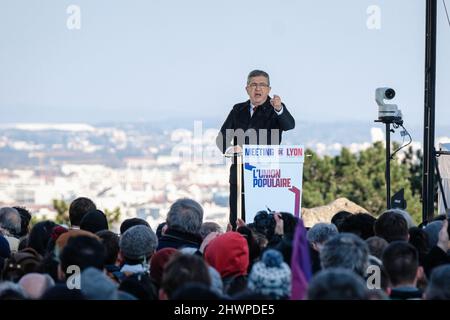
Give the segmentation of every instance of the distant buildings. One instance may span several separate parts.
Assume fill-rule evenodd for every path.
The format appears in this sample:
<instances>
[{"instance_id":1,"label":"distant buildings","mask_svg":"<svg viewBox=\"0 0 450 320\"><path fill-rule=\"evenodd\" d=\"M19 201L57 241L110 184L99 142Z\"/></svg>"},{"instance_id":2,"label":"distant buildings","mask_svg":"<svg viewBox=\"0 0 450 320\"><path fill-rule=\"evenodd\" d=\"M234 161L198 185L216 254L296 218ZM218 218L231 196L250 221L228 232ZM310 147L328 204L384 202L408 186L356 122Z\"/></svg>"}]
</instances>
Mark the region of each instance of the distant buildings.
<instances>
[{"instance_id":1,"label":"distant buildings","mask_svg":"<svg viewBox=\"0 0 450 320\"><path fill-rule=\"evenodd\" d=\"M205 209L204 221L217 221L225 230L228 216L228 165L215 145L216 129L203 130L196 122L194 130L179 129L169 132L161 132L141 125L135 126L131 124L115 127L98 127L82 124L25 124L0 127L0 206L24 205L33 211L37 218L53 219L55 215L52 205L52 199L61 199L69 203L78 196L86 196L92 198L97 204L99 208L113 210L120 207L121 215L120 220L132 217L139 217L147 220L154 228L164 220L170 204L178 198L189 197L199 201ZM339 153L344 143L311 140L302 142L305 146L314 149L319 155ZM383 138L380 130L367 128L368 140L344 144L354 153L371 146L372 141L378 141ZM415 143L415 148L420 148L420 144ZM293 142L286 139L285 143ZM446 139L436 139L441 142Z\"/></svg>"}]
</instances>

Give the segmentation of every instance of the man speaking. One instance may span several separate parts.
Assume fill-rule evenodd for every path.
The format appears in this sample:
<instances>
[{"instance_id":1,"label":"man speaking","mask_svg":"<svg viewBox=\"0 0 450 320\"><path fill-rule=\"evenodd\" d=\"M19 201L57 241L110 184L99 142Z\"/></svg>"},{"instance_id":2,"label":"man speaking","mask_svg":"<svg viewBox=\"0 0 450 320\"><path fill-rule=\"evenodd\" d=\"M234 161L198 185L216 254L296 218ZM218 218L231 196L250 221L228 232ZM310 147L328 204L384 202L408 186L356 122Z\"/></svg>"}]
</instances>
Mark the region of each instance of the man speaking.
<instances>
[{"instance_id":1,"label":"man speaking","mask_svg":"<svg viewBox=\"0 0 450 320\"><path fill-rule=\"evenodd\" d=\"M247 83L246 90L249 97L248 101L234 105L228 116L222 126L215 142L223 154L234 154L233 162L230 168L230 195L229 199L230 209L230 215L229 219L234 230L236 226L237 214L237 155L242 151L242 144L262 144L260 145L281 144L282 132L295 128L295 120L282 102L280 96L274 95L272 99L269 95L271 89L269 76L266 72L259 70L255 70L250 72L247 78ZM244 197L242 197L242 216L245 221L245 216Z\"/></svg>"}]
</instances>

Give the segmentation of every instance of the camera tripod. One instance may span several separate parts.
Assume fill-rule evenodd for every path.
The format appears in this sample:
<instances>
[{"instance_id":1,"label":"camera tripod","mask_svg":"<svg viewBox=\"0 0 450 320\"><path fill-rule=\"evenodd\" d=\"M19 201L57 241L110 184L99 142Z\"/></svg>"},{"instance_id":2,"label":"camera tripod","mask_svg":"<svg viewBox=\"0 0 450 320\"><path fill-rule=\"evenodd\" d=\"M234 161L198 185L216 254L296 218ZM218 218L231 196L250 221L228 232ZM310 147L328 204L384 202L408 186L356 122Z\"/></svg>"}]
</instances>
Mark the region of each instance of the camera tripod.
<instances>
[{"instance_id":1,"label":"camera tripod","mask_svg":"<svg viewBox=\"0 0 450 320\"><path fill-rule=\"evenodd\" d=\"M390 117L381 119L373 121L376 122L381 122L385 124L385 130L386 134L385 136L386 146L385 151L386 149L386 166L385 170L386 190L386 203L387 209L391 209L391 198L390 193L391 195L390 180L390 162L391 158L390 147L390 133L395 131L391 128L391 124L393 125L402 126L404 121L398 118Z\"/></svg>"}]
</instances>

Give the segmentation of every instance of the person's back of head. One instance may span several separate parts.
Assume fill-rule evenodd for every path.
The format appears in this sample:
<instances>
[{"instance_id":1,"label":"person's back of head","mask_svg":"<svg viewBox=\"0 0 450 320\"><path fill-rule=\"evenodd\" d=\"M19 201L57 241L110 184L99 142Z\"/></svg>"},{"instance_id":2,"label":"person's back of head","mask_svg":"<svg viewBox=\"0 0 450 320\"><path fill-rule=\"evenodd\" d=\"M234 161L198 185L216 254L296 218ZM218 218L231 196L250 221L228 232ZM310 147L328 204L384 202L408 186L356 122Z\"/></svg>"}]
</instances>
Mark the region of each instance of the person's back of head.
<instances>
[{"instance_id":1,"label":"person's back of head","mask_svg":"<svg viewBox=\"0 0 450 320\"><path fill-rule=\"evenodd\" d=\"M427 254L429 250L428 245L428 236L426 232L421 228L417 227L411 227L409 230L409 243L413 245L417 250L419 255L419 259Z\"/></svg>"},{"instance_id":2,"label":"person's back of head","mask_svg":"<svg viewBox=\"0 0 450 320\"><path fill-rule=\"evenodd\" d=\"M333 237L325 243L320 253L320 257L322 268L326 269L331 268L343 268L351 270L365 278L367 269L369 256L369 249L367 244L362 239L355 235L350 233L342 233Z\"/></svg>"},{"instance_id":3,"label":"person's back of head","mask_svg":"<svg viewBox=\"0 0 450 320\"><path fill-rule=\"evenodd\" d=\"M355 234L364 240L370 237L374 236L374 224L376 219L370 215L366 213L358 213L349 216L344 219L341 225L340 232L354 233Z\"/></svg>"},{"instance_id":4,"label":"person's back of head","mask_svg":"<svg viewBox=\"0 0 450 320\"><path fill-rule=\"evenodd\" d=\"M388 242L384 239L380 237L376 236L374 236L365 240L369 247L370 254L376 257L381 260L382 259L382 255L386 247L388 246Z\"/></svg>"},{"instance_id":5,"label":"person's back of head","mask_svg":"<svg viewBox=\"0 0 450 320\"><path fill-rule=\"evenodd\" d=\"M119 300L118 284L112 280L101 270L95 267L90 266L84 269L81 274L80 281L80 287L81 291L86 298L90 300Z\"/></svg>"},{"instance_id":6,"label":"person's back of head","mask_svg":"<svg viewBox=\"0 0 450 320\"><path fill-rule=\"evenodd\" d=\"M199 234L200 229L203 221L203 209L199 203L191 199L184 198L178 200L172 204L167 215L167 224L169 229L175 229L180 231L189 233L194 234Z\"/></svg>"},{"instance_id":7,"label":"person's back of head","mask_svg":"<svg viewBox=\"0 0 450 320\"><path fill-rule=\"evenodd\" d=\"M48 220L42 221L35 224L31 230L28 239L28 246L34 249L44 257L47 252L48 244L51 239L52 231L53 233L53 228L57 226L53 221Z\"/></svg>"},{"instance_id":8,"label":"person's back of head","mask_svg":"<svg viewBox=\"0 0 450 320\"><path fill-rule=\"evenodd\" d=\"M409 212L408 212L405 210L397 208L393 208L388 211L392 212L397 213L403 216L404 219L406 220L408 229L413 228L411 227L416 227L416 224L412 218L412 217Z\"/></svg>"},{"instance_id":9,"label":"person's back of head","mask_svg":"<svg viewBox=\"0 0 450 320\"><path fill-rule=\"evenodd\" d=\"M81 291L80 289L72 288L69 289L66 283L59 283L55 285L46 290L40 299L41 300L71 300L69 301L78 300L87 300L85 296Z\"/></svg>"},{"instance_id":10,"label":"person's back of head","mask_svg":"<svg viewBox=\"0 0 450 320\"><path fill-rule=\"evenodd\" d=\"M137 225L142 225L146 226L150 228L150 226L147 221L144 220L140 218L130 218L123 221L120 226L120 232L121 236L123 234L130 228Z\"/></svg>"},{"instance_id":11,"label":"person's back of head","mask_svg":"<svg viewBox=\"0 0 450 320\"><path fill-rule=\"evenodd\" d=\"M172 299L172 296L175 291L182 286L188 283L201 283L208 287L211 287L211 279L209 273L208 267L203 259L196 255L187 255L182 254L178 255L174 255L166 265L163 274L161 286L159 295L161 300L168 299Z\"/></svg>"},{"instance_id":12,"label":"person's back of head","mask_svg":"<svg viewBox=\"0 0 450 320\"><path fill-rule=\"evenodd\" d=\"M425 299L430 300L450 300L450 265L447 264L434 268L431 274L430 280L427 287L424 295Z\"/></svg>"},{"instance_id":13,"label":"person's back of head","mask_svg":"<svg viewBox=\"0 0 450 320\"><path fill-rule=\"evenodd\" d=\"M106 216L101 210L95 209L96 210L92 210L85 214L80 223L80 229L88 231L94 233L99 232L97 231L108 230L109 229L107 217Z\"/></svg>"},{"instance_id":14,"label":"person's back of head","mask_svg":"<svg viewBox=\"0 0 450 320\"><path fill-rule=\"evenodd\" d=\"M145 261L147 264L151 257L157 248L158 242L156 235L151 228L144 225L136 225L127 230L120 238L119 245L121 255L125 262L126 263L131 265L144 263Z\"/></svg>"},{"instance_id":15,"label":"person's back of head","mask_svg":"<svg viewBox=\"0 0 450 320\"><path fill-rule=\"evenodd\" d=\"M417 250L410 244L405 241L394 241L385 249L382 258L383 265L389 277L393 287L403 286L407 285L408 286L415 285L415 281L418 276L419 263Z\"/></svg>"},{"instance_id":16,"label":"person's back of head","mask_svg":"<svg viewBox=\"0 0 450 320\"><path fill-rule=\"evenodd\" d=\"M69 219L72 227L76 226L76 227L80 226L81 221L83 218L89 211L97 209L95 204L91 199L84 197L80 197L76 199L70 204L69 211Z\"/></svg>"},{"instance_id":17,"label":"person's back of head","mask_svg":"<svg viewBox=\"0 0 450 320\"><path fill-rule=\"evenodd\" d=\"M40 299L43 294L47 290L55 284L52 278L48 274L30 273L21 278L18 283L23 289L26 293L29 298L34 299Z\"/></svg>"},{"instance_id":18,"label":"person's back of head","mask_svg":"<svg viewBox=\"0 0 450 320\"><path fill-rule=\"evenodd\" d=\"M334 224L324 223L317 223L307 231L307 239L310 244L318 251L323 244L331 238L335 236L339 233L337 228Z\"/></svg>"},{"instance_id":19,"label":"person's back of head","mask_svg":"<svg viewBox=\"0 0 450 320\"><path fill-rule=\"evenodd\" d=\"M344 220L348 217L352 215L353 214L347 211L340 211L333 215L333 216L331 219L331 223L335 225L337 228L340 233L341 231L341 226Z\"/></svg>"},{"instance_id":20,"label":"person's back of head","mask_svg":"<svg viewBox=\"0 0 450 320\"><path fill-rule=\"evenodd\" d=\"M69 239L63 249L59 256L61 272L65 275L66 278L75 272L69 266L77 266L81 272L82 271L90 267L96 268L100 270L104 269L105 250L100 241L93 237L85 236L77 236Z\"/></svg>"},{"instance_id":21,"label":"person's back of head","mask_svg":"<svg viewBox=\"0 0 450 320\"><path fill-rule=\"evenodd\" d=\"M223 233L223 231L219 224L218 224L214 222L204 222L201 226L199 233L203 240L209 233L214 232Z\"/></svg>"},{"instance_id":22,"label":"person's back of head","mask_svg":"<svg viewBox=\"0 0 450 320\"><path fill-rule=\"evenodd\" d=\"M338 268L331 268L319 272L312 278L308 288L307 299L310 300L366 300L368 296L365 283L360 277L350 270Z\"/></svg>"},{"instance_id":23,"label":"person's back of head","mask_svg":"<svg viewBox=\"0 0 450 320\"><path fill-rule=\"evenodd\" d=\"M409 236L407 222L401 214L388 210L383 213L375 222L374 229L375 235L384 238L388 242L397 241L399 240L408 241Z\"/></svg>"},{"instance_id":24,"label":"person's back of head","mask_svg":"<svg viewBox=\"0 0 450 320\"><path fill-rule=\"evenodd\" d=\"M23 237L27 235L29 231L29 224L31 220L32 217L31 214L26 208L22 207L12 207L18 211L21 219L21 230L19 234L18 235L19 237Z\"/></svg>"},{"instance_id":25,"label":"person's back of head","mask_svg":"<svg viewBox=\"0 0 450 320\"><path fill-rule=\"evenodd\" d=\"M231 297L234 297L244 292L249 290L248 287L248 279L247 275L239 275L235 276L223 279L223 292L227 295Z\"/></svg>"},{"instance_id":26,"label":"person's back of head","mask_svg":"<svg viewBox=\"0 0 450 320\"><path fill-rule=\"evenodd\" d=\"M14 237L18 237L21 231L21 218L19 213L16 209L9 207L2 207L4 208L0 208L0 229L7 233L6 234Z\"/></svg>"},{"instance_id":27,"label":"person's back of head","mask_svg":"<svg viewBox=\"0 0 450 320\"><path fill-rule=\"evenodd\" d=\"M102 243L105 249L105 262L104 260L105 265L113 265L116 263L119 251L119 236L113 232L108 230L103 230L96 233L96 235L101 239L101 243Z\"/></svg>"},{"instance_id":28,"label":"person's back of head","mask_svg":"<svg viewBox=\"0 0 450 320\"><path fill-rule=\"evenodd\" d=\"M292 214L288 212L280 212L281 216L281 218L283 221L283 234L285 235L289 235L293 237L293 236L295 232L298 221L298 218L296 217Z\"/></svg>"},{"instance_id":29,"label":"person's back of head","mask_svg":"<svg viewBox=\"0 0 450 320\"><path fill-rule=\"evenodd\" d=\"M139 300L158 300L158 294L156 286L152 282L149 275L145 274L134 274L124 279L120 284L119 290L130 294L135 297Z\"/></svg>"},{"instance_id":30,"label":"person's back of head","mask_svg":"<svg viewBox=\"0 0 450 320\"><path fill-rule=\"evenodd\" d=\"M214 291L208 286L202 283L187 283L176 290L172 295L172 300L205 300L209 301L214 300L223 300L224 298L223 296Z\"/></svg>"},{"instance_id":31,"label":"person's back of head","mask_svg":"<svg viewBox=\"0 0 450 320\"><path fill-rule=\"evenodd\" d=\"M157 251L152 257L150 264L150 275L152 279L158 287L160 286L165 266L170 259L173 255L180 254L178 250L174 248L165 248Z\"/></svg>"}]
</instances>

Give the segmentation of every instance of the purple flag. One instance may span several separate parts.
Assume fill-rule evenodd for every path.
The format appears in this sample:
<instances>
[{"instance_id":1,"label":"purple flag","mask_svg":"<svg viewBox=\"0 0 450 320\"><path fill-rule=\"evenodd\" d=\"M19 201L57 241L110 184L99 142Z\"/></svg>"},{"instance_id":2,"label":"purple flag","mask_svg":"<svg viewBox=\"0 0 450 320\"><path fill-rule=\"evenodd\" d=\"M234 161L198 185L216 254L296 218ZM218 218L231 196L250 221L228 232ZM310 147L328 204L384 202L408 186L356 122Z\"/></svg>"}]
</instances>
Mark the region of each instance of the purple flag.
<instances>
[{"instance_id":1,"label":"purple flag","mask_svg":"<svg viewBox=\"0 0 450 320\"><path fill-rule=\"evenodd\" d=\"M293 241L293 248L291 261L292 283L292 287L291 300L301 300L305 298L307 293L308 283L312 276L311 265L309 253L309 247L306 235L306 230L303 224L302 219L299 219L296 229Z\"/></svg>"}]
</instances>

